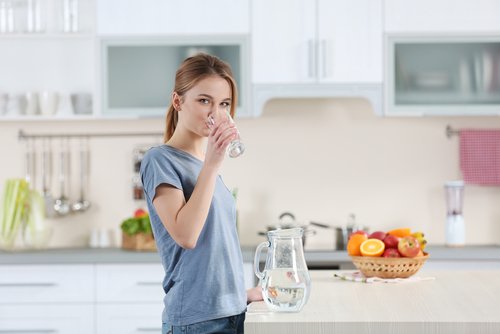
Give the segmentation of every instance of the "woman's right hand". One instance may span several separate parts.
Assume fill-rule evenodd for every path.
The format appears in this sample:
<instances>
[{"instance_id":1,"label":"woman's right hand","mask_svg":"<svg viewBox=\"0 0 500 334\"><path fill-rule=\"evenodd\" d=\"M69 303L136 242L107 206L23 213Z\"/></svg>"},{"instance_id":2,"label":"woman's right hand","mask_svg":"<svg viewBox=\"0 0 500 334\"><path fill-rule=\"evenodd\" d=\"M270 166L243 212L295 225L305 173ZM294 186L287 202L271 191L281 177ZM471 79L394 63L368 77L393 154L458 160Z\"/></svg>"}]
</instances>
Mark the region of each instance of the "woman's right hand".
<instances>
[{"instance_id":1,"label":"woman's right hand","mask_svg":"<svg viewBox=\"0 0 500 334\"><path fill-rule=\"evenodd\" d=\"M222 163L224 159L228 145L237 137L237 130L235 124L230 122L226 119L222 121L211 126L208 124L209 128L211 129L208 138L207 149L205 157L205 165L213 167L218 169Z\"/></svg>"}]
</instances>

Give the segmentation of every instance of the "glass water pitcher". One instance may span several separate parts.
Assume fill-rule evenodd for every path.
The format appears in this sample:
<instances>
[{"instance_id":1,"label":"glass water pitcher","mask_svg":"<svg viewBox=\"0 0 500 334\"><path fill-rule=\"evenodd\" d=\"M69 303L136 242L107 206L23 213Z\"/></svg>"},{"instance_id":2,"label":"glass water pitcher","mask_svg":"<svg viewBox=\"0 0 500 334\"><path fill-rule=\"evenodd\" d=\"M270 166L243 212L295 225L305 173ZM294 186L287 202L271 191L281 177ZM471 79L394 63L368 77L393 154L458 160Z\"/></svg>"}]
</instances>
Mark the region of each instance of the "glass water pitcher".
<instances>
[{"instance_id":1,"label":"glass water pitcher","mask_svg":"<svg viewBox=\"0 0 500 334\"><path fill-rule=\"evenodd\" d=\"M303 228L293 228L291 229L283 229L270 231L267 233L268 241L259 244L256 250L254 261L254 269L256 276L260 279L260 283L262 290L263 298L270 310L278 312L299 312L307 302L309 297L311 285L310 278L304 255L302 239L303 232ZM260 271L259 262L261 253L264 248L268 248L264 271Z\"/></svg>"}]
</instances>

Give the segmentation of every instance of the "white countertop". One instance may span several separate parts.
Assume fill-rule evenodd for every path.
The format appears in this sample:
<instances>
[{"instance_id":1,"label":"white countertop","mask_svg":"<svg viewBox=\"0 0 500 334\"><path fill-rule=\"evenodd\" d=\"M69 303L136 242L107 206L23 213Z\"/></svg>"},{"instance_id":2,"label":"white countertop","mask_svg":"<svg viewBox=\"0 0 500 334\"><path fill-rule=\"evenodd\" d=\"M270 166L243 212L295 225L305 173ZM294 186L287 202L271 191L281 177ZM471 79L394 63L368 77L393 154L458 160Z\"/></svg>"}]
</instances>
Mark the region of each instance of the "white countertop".
<instances>
[{"instance_id":1,"label":"white countertop","mask_svg":"<svg viewBox=\"0 0 500 334\"><path fill-rule=\"evenodd\" d=\"M436 278L431 280L403 283L365 283L346 281L333 277L334 271L311 271L311 294L308 302L300 313L277 313L269 312L264 302L253 303L249 305L245 324L245 333L267 334L322 333L406 333L500 333L500 271L427 271L423 269L414 276Z\"/></svg>"}]
</instances>

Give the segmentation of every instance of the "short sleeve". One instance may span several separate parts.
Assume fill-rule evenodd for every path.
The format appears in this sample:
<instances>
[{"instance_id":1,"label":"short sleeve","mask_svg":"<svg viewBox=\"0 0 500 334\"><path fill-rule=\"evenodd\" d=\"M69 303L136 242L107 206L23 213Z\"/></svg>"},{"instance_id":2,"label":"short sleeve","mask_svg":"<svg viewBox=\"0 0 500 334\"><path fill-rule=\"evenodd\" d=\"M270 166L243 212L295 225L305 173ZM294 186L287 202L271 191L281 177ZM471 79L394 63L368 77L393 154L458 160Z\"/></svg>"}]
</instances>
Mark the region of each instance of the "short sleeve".
<instances>
[{"instance_id":1,"label":"short sleeve","mask_svg":"<svg viewBox=\"0 0 500 334\"><path fill-rule=\"evenodd\" d=\"M161 148L157 147L149 150L145 155L141 163L140 174L145 194L150 201L154 199L157 187L162 184L168 184L180 190L183 190L181 180L179 175L175 168L174 162L171 156L162 152Z\"/></svg>"}]
</instances>

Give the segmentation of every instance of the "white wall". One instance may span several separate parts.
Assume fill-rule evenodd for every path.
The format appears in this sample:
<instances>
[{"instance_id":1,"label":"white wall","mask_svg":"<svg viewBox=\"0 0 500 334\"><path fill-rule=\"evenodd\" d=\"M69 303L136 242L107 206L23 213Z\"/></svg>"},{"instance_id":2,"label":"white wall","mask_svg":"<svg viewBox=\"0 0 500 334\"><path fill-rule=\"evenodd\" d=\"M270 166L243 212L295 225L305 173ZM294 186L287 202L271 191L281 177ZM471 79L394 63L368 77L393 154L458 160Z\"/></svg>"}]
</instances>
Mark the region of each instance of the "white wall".
<instances>
[{"instance_id":1,"label":"white wall","mask_svg":"<svg viewBox=\"0 0 500 334\"><path fill-rule=\"evenodd\" d=\"M444 243L445 207L443 185L446 180L460 179L458 148L458 137L448 139L445 135L445 126L450 123L454 127L500 127L500 117L382 118L374 116L367 102L353 99L323 100L303 99L299 100L275 100L266 105L262 118L238 120L238 125L248 151L241 158L227 160L223 168L223 175L228 187L239 187L240 234L243 245L254 245L264 239L256 234L267 225L276 223L279 214L287 210L292 211L301 221L314 220L336 225L344 224L349 213L355 213L360 223L369 226L372 231L406 226L426 232L430 243ZM91 141L92 159L91 210L82 215L48 222L57 229L50 247L86 246L90 229L97 226L117 229L121 221L132 213L137 206L131 197L132 151L136 144L158 142L159 138L133 138L97 139ZM52 123L0 123L0 141L3 162L0 167L0 186L7 177L23 176L24 172L23 161L24 144L17 141L17 131L21 128L30 132L163 131L163 120L142 120L138 121L120 121ZM467 186L465 196L466 241L470 244L500 244L500 188ZM331 243L331 233L320 229L321 234L310 238L308 248L328 248ZM76 174L73 189L73 199L77 196ZM54 192L58 192L54 179Z\"/></svg>"}]
</instances>

